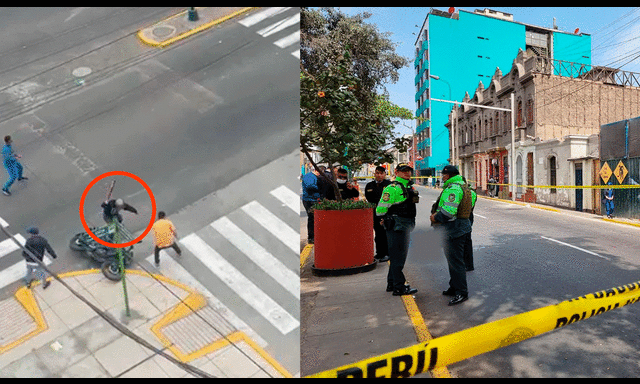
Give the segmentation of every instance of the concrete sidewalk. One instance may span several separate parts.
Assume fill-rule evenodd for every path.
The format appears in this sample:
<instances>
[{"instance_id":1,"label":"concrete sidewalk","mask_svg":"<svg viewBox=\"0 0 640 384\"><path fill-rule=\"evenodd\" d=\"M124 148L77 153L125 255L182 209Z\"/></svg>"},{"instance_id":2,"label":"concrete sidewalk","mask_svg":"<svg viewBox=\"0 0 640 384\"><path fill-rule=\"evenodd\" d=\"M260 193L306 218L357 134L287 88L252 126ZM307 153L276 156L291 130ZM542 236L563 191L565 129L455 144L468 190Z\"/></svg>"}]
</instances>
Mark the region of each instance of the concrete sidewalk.
<instances>
[{"instance_id":1,"label":"concrete sidewalk","mask_svg":"<svg viewBox=\"0 0 640 384\"><path fill-rule=\"evenodd\" d=\"M419 313L418 318L410 316L408 312L415 303L411 296L392 296L391 292L386 292L388 263L379 263L372 271L348 275L323 277L315 276L312 272L312 268L314 256L313 245L307 245L306 214L301 204L301 292L300 301L301 320L300 359L301 377L337 367L413 345L431 338ZM442 369L432 372L426 372L415 376L416 378L449 377L448 369Z\"/></svg>"},{"instance_id":2,"label":"concrete sidewalk","mask_svg":"<svg viewBox=\"0 0 640 384\"><path fill-rule=\"evenodd\" d=\"M31 289L20 288L14 297L0 301L0 378L100 377L178 378L194 376L175 364L124 335L75 296L55 279L45 291L40 284L33 284ZM235 328L218 309L209 305L203 295L181 283L156 274L152 275L140 270L127 270L126 281L130 311L130 316L126 316L122 282L109 281L98 269L67 273L59 276L73 289L134 333L164 352L215 377L286 377L277 363L242 331Z\"/></svg>"},{"instance_id":3,"label":"concrete sidewalk","mask_svg":"<svg viewBox=\"0 0 640 384\"><path fill-rule=\"evenodd\" d=\"M157 47L164 47L212 27L227 20L242 14L251 10L254 7L195 7L198 18L196 21L188 21L188 10L161 21L139 31L138 38L146 44Z\"/></svg>"}]
</instances>

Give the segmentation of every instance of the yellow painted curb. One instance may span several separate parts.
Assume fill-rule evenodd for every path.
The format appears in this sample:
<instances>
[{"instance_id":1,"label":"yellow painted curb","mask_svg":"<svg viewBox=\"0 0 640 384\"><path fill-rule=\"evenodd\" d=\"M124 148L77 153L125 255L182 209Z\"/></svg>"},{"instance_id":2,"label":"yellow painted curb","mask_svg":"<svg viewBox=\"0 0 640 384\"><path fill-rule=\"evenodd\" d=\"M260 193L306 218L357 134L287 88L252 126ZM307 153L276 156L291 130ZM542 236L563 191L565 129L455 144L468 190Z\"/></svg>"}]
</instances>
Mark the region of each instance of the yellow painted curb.
<instances>
[{"instance_id":1,"label":"yellow painted curb","mask_svg":"<svg viewBox=\"0 0 640 384\"><path fill-rule=\"evenodd\" d=\"M418 308L414 298L410 295L403 295L401 297L406 310L415 331L419 343L426 342L433 339L427 327L423 317ZM429 372L433 378L451 378L450 372L448 371L447 367L440 367L442 368L437 368Z\"/></svg>"},{"instance_id":2,"label":"yellow painted curb","mask_svg":"<svg viewBox=\"0 0 640 384\"><path fill-rule=\"evenodd\" d=\"M0 354L1 354L19 345L34 336L48 329L48 326L44 318L31 289L22 286L15 294L16 300L21 304L36 323L36 329L25 335L19 339L9 344L0 347Z\"/></svg>"},{"instance_id":3,"label":"yellow painted curb","mask_svg":"<svg viewBox=\"0 0 640 384\"><path fill-rule=\"evenodd\" d=\"M143 30L138 31L137 35L140 40L146 44L155 47L163 48L175 42L183 39L205 30L223 22L231 18L235 17L257 7L247 7L233 13L210 22L188 31L165 41L159 42L143 36ZM164 22L173 18L179 17L189 12L187 10L166 19L160 22L156 23L157 24ZM144 28L145 30L152 27Z\"/></svg>"},{"instance_id":4,"label":"yellow painted curb","mask_svg":"<svg viewBox=\"0 0 640 384\"><path fill-rule=\"evenodd\" d=\"M300 267L301 268L305 265L308 259L313 248L313 244L307 244L301 252Z\"/></svg>"},{"instance_id":5,"label":"yellow painted curb","mask_svg":"<svg viewBox=\"0 0 640 384\"><path fill-rule=\"evenodd\" d=\"M606 218L603 217L602 220L616 223L640 227L640 224L638 223L632 223L619 220Z\"/></svg>"}]
</instances>

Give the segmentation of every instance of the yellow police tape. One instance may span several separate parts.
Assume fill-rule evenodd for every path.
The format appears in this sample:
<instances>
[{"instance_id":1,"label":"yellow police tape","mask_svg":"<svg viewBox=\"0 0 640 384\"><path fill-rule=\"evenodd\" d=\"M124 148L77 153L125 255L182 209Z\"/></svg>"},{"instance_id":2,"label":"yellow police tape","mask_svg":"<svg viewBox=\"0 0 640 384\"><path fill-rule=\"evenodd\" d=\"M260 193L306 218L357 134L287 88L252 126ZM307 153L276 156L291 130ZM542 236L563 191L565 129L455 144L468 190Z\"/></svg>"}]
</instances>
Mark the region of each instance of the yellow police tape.
<instances>
[{"instance_id":1,"label":"yellow police tape","mask_svg":"<svg viewBox=\"0 0 640 384\"><path fill-rule=\"evenodd\" d=\"M515 185L515 187L520 188L540 189L544 188L565 189L631 189L635 189L640 188L640 184L633 184L629 185L584 185L580 186L572 185ZM497 183L491 183L487 182L486 185L493 186L502 186L509 187L513 184ZM429 176L417 176L415 177L411 177L411 179L420 179L424 178L431 179L439 179L439 177ZM373 178L373 176L359 176L353 178L357 180L360 179L366 179ZM473 180L467 180L468 183L474 184L477 182Z\"/></svg>"},{"instance_id":2,"label":"yellow police tape","mask_svg":"<svg viewBox=\"0 0 640 384\"><path fill-rule=\"evenodd\" d=\"M449 365L496 349L501 348L591 317L637 302L640 298L640 280L633 283L585 295L556 304L481 325L388 353L329 370L306 376L313 378L387 378L410 377L420 373Z\"/></svg>"}]
</instances>

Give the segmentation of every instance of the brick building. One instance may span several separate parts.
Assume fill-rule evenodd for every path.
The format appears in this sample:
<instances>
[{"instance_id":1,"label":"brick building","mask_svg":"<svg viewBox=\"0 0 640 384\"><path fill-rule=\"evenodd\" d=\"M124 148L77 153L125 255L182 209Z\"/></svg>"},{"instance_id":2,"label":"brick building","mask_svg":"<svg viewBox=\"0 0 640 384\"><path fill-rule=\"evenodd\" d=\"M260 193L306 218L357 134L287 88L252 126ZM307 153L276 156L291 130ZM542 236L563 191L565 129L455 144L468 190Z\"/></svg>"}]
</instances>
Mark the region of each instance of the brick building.
<instances>
[{"instance_id":1,"label":"brick building","mask_svg":"<svg viewBox=\"0 0 640 384\"><path fill-rule=\"evenodd\" d=\"M486 87L480 81L472 97L466 92L463 102L503 108L511 108L511 92L515 97L516 110L515 115L516 182L521 185L575 185L576 180L575 169L587 170L591 173L599 171L597 136L602 125L640 115L640 74L627 72L612 68L594 66L557 60L520 50L508 73L504 75L498 67ZM454 134L456 153L461 172L466 177L477 182L478 188L486 191L488 178L494 177L501 183L509 183L510 174L511 124L511 113L464 105L457 105L448 118L455 117ZM576 196L549 196L553 194L575 194L575 189L537 189L528 191L530 197L554 205L576 207ZM547 149L545 157L538 156L534 148L541 145L547 148L554 141L559 145L576 144L554 156ZM501 188L501 197L509 198L508 188ZM589 174L582 178L588 181L587 186L595 179ZM516 196L520 198L528 192L520 188ZM560 173L567 176L560 183L557 177ZM446 125L451 135L451 123Z\"/></svg>"}]
</instances>

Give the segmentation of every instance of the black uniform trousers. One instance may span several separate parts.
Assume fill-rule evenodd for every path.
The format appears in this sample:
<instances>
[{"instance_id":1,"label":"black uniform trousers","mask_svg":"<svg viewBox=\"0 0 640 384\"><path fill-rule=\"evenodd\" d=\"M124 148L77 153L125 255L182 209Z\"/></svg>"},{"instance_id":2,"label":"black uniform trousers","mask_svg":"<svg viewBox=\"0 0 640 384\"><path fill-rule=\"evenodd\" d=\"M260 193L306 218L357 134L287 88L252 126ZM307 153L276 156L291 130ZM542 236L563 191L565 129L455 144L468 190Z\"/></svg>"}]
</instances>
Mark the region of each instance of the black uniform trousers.
<instances>
[{"instance_id":1,"label":"black uniform trousers","mask_svg":"<svg viewBox=\"0 0 640 384\"><path fill-rule=\"evenodd\" d=\"M380 223L380 218L376 214L375 209L373 213L374 217L373 224L374 222L375 248L375 256L380 259L388 255L388 243L386 231L384 227Z\"/></svg>"},{"instance_id":2,"label":"black uniform trousers","mask_svg":"<svg viewBox=\"0 0 640 384\"><path fill-rule=\"evenodd\" d=\"M404 266L407 258L410 241L410 233L413 227L409 226L404 226L399 230L387 230L386 232L388 244L389 262L389 267L387 279L388 285L393 287L394 290L401 290L406 280L403 271Z\"/></svg>"},{"instance_id":3,"label":"black uniform trousers","mask_svg":"<svg viewBox=\"0 0 640 384\"><path fill-rule=\"evenodd\" d=\"M450 274L449 289L454 291L456 294L460 294L464 296L468 296L468 292L466 274L466 269L464 256L465 244L467 240L467 234L455 238L451 238L445 235L443 243L444 247L444 252L447 259Z\"/></svg>"}]
</instances>

